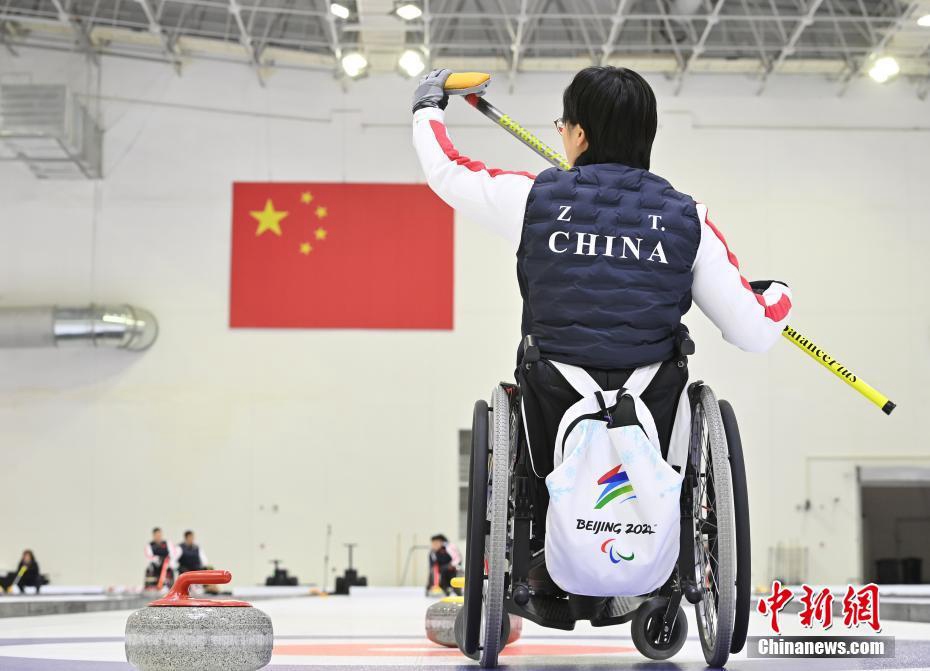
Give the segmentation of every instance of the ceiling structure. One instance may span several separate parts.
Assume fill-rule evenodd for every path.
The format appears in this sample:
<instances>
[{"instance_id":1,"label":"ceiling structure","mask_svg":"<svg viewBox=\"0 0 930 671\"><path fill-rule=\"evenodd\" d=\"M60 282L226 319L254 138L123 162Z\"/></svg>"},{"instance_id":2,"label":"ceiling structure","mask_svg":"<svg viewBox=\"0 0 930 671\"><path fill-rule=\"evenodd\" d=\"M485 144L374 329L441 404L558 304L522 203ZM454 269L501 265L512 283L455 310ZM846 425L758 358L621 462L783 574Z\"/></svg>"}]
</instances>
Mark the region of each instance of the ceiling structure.
<instances>
[{"instance_id":1,"label":"ceiling structure","mask_svg":"<svg viewBox=\"0 0 930 671\"><path fill-rule=\"evenodd\" d=\"M250 65L262 82L278 68L324 69L339 73L341 56L359 50L368 57L371 71L396 71L399 53L406 48L424 49L430 62L455 68L510 72L574 71L592 63L623 64L643 71L665 73L680 86L691 73L708 72L753 75L762 91L772 73L799 73L826 76L841 92L880 55L895 56L903 75L916 82L918 95L925 97L930 87L930 28L918 25L917 18L930 13L929 0L424 0L422 18L407 22L393 15L394 0L357 0L343 3L353 12L346 21L332 15L329 0L0 0L0 49L15 55L20 46L83 52L93 59L106 55L164 61L182 72L184 64L194 58L230 60Z\"/></svg>"}]
</instances>

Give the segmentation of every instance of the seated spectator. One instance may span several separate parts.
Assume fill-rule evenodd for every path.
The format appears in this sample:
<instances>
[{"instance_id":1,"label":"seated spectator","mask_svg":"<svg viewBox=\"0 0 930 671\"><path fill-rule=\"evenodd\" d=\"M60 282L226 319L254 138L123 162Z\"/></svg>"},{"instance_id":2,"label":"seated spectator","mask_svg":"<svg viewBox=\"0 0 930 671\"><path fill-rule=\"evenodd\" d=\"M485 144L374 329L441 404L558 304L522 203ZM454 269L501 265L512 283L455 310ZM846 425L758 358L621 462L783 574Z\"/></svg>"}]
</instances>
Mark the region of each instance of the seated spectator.
<instances>
[{"instance_id":1,"label":"seated spectator","mask_svg":"<svg viewBox=\"0 0 930 671\"><path fill-rule=\"evenodd\" d=\"M18 586L21 593L25 593L25 587L34 587L37 595L41 586L44 582L40 572L39 566L32 551L26 548L23 552L16 571L7 574L4 578L0 578L0 587L2 591L11 592L14 586Z\"/></svg>"},{"instance_id":2,"label":"seated spectator","mask_svg":"<svg viewBox=\"0 0 930 671\"><path fill-rule=\"evenodd\" d=\"M459 574L461 560L461 555L457 548L442 534L438 534L431 537L431 550L429 558L430 564L430 574L427 589L428 594L436 590L440 590L447 596L454 591L457 595L461 592L457 589L452 589L451 580Z\"/></svg>"},{"instance_id":3,"label":"seated spectator","mask_svg":"<svg viewBox=\"0 0 930 671\"><path fill-rule=\"evenodd\" d=\"M181 574L190 571L206 570L208 562L205 555L199 546L195 543L194 532L189 530L184 533L184 539L179 547L180 553L178 561L178 573Z\"/></svg>"},{"instance_id":4,"label":"seated spectator","mask_svg":"<svg viewBox=\"0 0 930 671\"><path fill-rule=\"evenodd\" d=\"M164 587L170 588L173 584L174 578L173 564L178 555L177 549L169 542L164 539L161 528L155 527L152 531L152 539L145 547L145 556L147 563L145 578L145 589L160 589Z\"/></svg>"}]
</instances>

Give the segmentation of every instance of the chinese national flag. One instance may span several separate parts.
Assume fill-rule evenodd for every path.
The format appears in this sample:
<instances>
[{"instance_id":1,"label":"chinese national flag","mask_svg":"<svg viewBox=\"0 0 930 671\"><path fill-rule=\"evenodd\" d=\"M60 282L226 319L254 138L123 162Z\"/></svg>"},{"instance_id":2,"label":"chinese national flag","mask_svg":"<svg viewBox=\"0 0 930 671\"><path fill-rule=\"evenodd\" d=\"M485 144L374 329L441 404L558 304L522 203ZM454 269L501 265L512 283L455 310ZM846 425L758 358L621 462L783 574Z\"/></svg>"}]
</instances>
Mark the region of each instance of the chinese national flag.
<instances>
[{"instance_id":1,"label":"chinese national flag","mask_svg":"<svg viewBox=\"0 0 930 671\"><path fill-rule=\"evenodd\" d=\"M234 328L314 328L451 329L453 317L453 212L424 185L398 184L289 183L234 183L233 194L230 326Z\"/></svg>"}]
</instances>

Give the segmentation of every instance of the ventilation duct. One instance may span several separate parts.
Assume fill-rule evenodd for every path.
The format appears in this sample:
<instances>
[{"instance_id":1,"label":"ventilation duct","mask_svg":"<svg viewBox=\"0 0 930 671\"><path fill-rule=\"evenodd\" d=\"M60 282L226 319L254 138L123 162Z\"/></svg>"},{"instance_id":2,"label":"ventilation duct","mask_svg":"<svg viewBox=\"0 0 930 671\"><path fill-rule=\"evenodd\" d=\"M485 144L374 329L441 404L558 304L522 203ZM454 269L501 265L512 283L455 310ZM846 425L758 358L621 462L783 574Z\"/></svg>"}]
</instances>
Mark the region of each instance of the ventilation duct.
<instances>
[{"instance_id":1,"label":"ventilation duct","mask_svg":"<svg viewBox=\"0 0 930 671\"><path fill-rule=\"evenodd\" d=\"M0 84L0 161L23 162L36 177L43 179L95 179L102 177L102 132L86 109L70 93L65 85Z\"/></svg>"},{"instance_id":2,"label":"ventilation duct","mask_svg":"<svg viewBox=\"0 0 930 671\"><path fill-rule=\"evenodd\" d=\"M137 351L144 350L151 346L157 337L158 327L154 315L146 310L128 305L92 305L85 307L62 307L56 306L0 308L0 348L29 348L75 346L110 347Z\"/></svg>"}]
</instances>

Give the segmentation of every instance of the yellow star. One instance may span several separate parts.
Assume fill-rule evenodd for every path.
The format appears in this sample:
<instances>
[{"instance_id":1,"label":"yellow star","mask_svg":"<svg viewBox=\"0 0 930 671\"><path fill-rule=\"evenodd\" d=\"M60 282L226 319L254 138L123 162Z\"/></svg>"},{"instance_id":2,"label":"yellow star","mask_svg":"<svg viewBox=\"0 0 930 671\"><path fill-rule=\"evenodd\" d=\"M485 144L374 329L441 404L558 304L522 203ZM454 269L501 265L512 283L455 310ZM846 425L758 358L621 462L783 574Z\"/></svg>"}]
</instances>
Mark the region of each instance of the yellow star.
<instances>
[{"instance_id":1,"label":"yellow star","mask_svg":"<svg viewBox=\"0 0 930 671\"><path fill-rule=\"evenodd\" d=\"M259 222L256 232L256 236L260 236L267 231L272 231L276 236L281 236L280 222L288 215L288 212L275 210L272 200L268 199L263 211L250 211L250 215Z\"/></svg>"},{"instance_id":2,"label":"yellow star","mask_svg":"<svg viewBox=\"0 0 930 671\"><path fill-rule=\"evenodd\" d=\"M325 240L327 236L327 232L324 228L320 227L315 230L315 236L317 240Z\"/></svg>"},{"instance_id":3,"label":"yellow star","mask_svg":"<svg viewBox=\"0 0 930 671\"><path fill-rule=\"evenodd\" d=\"M305 204L310 204L313 200L313 196L311 192L308 191L301 194L301 202Z\"/></svg>"},{"instance_id":4,"label":"yellow star","mask_svg":"<svg viewBox=\"0 0 930 671\"><path fill-rule=\"evenodd\" d=\"M327 208L323 206L318 206L320 207L317 207L315 212L317 217L321 219L327 216L328 214Z\"/></svg>"},{"instance_id":5,"label":"yellow star","mask_svg":"<svg viewBox=\"0 0 930 671\"><path fill-rule=\"evenodd\" d=\"M300 253L305 255L309 255L313 248L309 242L305 242L300 245Z\"/></svg>"}]
</instances>

